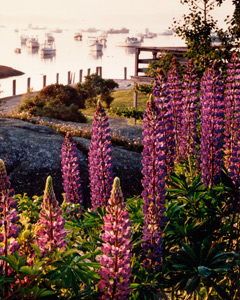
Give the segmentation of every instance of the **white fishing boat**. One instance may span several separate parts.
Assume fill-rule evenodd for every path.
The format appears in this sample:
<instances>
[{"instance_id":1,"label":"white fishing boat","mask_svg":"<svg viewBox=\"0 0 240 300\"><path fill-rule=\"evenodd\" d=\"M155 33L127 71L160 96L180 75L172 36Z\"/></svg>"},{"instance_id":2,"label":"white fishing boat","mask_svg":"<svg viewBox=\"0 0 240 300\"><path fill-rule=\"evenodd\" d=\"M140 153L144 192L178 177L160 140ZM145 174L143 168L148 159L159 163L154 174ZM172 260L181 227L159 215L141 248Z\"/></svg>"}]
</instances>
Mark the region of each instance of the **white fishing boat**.
<instances>
[{"instance_id":1,"label":"white fishing boat","mask_svg":"<svg viewBox=\"0 0 240 300\"><path fill-rule=\"evenodd\" d=\"M142 44L141 40L137 39L139 38L133 37L127 37L125 41L125 47L137 47L141 46L141 42Z\"/></svg>"},{"instance_id":2,"label":"white fishing boat","mask_svg":"<svg viewBox=\"0 0 240 300\"><path fill-rule=\"evenodd\" d=\"M21 52L21 48L15 48L14 52L18 54L22 53Z\"/></svg>"},{"instance_id":3,"label":"white fishing boat","mask_svg":"<svg viewBox=\"0 0 240 300\"><path fill-rule=\"evenodd\" d=\"M90 52L91 51L98 52L102 51L103 45L98 39L94 39L96 40L91 40L89 43Z\"/></svg>"},{"instance_id":4,"label":"white fishing boat","mask_svg":"<svg viewBox=\"0 0 240 300\"><path fill-rule=\"evenodd\" d=\"M45 41L49 43L50 43L55 41L55 39L52 33L46 33L45 36Z\"/></svg>"},{"instance_id":5,"label":"white fishing boat","mask_svg":"<svg viewBox=\"0 0 240 300\"><path fill-rule=\"evenodd\" d=\"M33 38L28 38L26 42L26 46L29 48L39 48L40 45L37 37L31 37Z\"/></svg>"},{"instance_id":6,"label":"white fishing boat","mask_svg":"<svg viewBox=\"0 0 240 300\"><path fill-rule=\"evenodd\" d=\"M52 56L56 55L56 48L54 44L55 43L49 43L45 42L42 46L41 44L41 56L43 57L48 56Z\"/></svg>"}]
</instances>

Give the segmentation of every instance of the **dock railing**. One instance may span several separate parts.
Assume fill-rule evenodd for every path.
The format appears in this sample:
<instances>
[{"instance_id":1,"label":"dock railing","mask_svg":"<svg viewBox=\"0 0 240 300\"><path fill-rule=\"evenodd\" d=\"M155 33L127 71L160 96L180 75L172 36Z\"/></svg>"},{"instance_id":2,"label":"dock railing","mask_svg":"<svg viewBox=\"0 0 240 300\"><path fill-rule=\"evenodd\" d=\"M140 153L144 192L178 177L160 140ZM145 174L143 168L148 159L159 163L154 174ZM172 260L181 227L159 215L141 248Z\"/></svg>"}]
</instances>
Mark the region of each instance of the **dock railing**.
<instances>
[{"instance_id":1,"label":"dock railing","mask_svg":"<svg viewBox=\"0 0 240 300\"><path fill-rule=\"evenodd\" d=\"M139 83L150 83L153 79L145 74L148 69L149 62L150 63L159 61L159 55L162 54L166 53L170 53L177 57L182 65L187 63L187 61L184 57L184 53L187 51L187 47L136 47L135 52L135 61L134 76L131 76L131 80L134 82ZM137 107L137 100L138 92L134 90L133 103L133 107ZM146 52L151 53L151 57L147 58L141 58L141 53L143 53Z\"/></svg>"}]
</instances>

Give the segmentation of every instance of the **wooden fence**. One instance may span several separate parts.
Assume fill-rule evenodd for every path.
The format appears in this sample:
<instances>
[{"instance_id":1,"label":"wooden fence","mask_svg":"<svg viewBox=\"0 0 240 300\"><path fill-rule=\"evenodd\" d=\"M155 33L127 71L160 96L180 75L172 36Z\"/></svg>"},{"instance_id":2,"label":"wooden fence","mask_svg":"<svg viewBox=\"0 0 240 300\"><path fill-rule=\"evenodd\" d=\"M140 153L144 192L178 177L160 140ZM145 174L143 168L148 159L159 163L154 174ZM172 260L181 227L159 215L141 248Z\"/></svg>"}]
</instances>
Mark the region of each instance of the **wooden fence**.
<instances>
[{"instance_id":1,"label":"wooden fence","mask_svg":"<svg viewBox=\"0 0 240 300\"><path fill-rule=\"evenodd\" d=\"M75 72L68 71L67 74L67 84L75 84L75 82L79 82L82 83L83 81L83 69L79 70L78 78L74 76L76 75ZM15 78L12 82L12 96L14 96L16 95L17 87L17 81ZM27 85L26 92L30 91L31 89L31 77L28 77L27 80ZM95 73L100 76L102 77L102 68L101 66L97 66L96 69ZM43 83L42 85L43 89L46 85L47 87L47 75L43 75ZM128 68L124 67L124 80L127 80L127 69ZM56 79L55 83L59 84L59 73L56 73ZM89 75L91 74L91 70L89 67L87 70L87 75ZM48 83L50 84L54 83L52 82L53 83Z\"/></svg>"}]
</instances>

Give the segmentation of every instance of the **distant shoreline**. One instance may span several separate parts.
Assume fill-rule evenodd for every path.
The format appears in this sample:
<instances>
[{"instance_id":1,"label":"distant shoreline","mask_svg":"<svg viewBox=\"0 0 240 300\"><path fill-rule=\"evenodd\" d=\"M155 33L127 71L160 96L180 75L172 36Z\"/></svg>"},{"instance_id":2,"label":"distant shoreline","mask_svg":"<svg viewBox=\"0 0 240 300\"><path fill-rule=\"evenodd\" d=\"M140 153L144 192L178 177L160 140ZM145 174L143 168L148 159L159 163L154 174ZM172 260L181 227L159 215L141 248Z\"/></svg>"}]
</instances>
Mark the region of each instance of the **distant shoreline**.
<instances>
[{"instance_id":1,"label":"distant shoreline","mask_svg":"<svg viewBox=\"0 0 240 300\"><path fill-rule=\"evenodd\" d=\"M25 73L18 70L14 69L13 68L1 65L0 66L0 79L16 76L19 76L24 74Z\"/></svg>"}]
</instances>

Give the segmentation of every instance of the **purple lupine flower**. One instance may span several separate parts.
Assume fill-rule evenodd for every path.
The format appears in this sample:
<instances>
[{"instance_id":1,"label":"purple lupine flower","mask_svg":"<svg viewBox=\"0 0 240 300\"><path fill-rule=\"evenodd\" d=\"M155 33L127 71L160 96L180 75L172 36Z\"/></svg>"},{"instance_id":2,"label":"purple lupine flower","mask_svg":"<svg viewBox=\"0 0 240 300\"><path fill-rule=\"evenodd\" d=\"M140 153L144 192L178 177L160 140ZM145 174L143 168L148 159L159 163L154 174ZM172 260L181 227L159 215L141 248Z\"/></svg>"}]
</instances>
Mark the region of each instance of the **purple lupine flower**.
<instances>
[{"instance_id":1,"label":"purple lupine flower","mask_svg":"<svg viewBox=\"0 0 240 300\"><path fill-rule=\"evenodd\" d=\"M16 209L17 205L17 201L13 200L14 190L9 190L11 185L7 175L6 167L2 159L0 159L0 241L3 245L0 249L0 255L6 256L13 253L18 250L20 246L16 239L18 236L21 227L16 224L20 218ZM7 275L7 264L2 261L0 264L3 268L3 273Z\"/></svg>"},{"instance_id":2,"label":"purple lupine flower","mask_svg":"<svg viewBox=\"0 0 240 300\"><path fill-rule=\"evenodd\" d=\"M146 111L144 114L143 124L144 128L143 135L144 136L143 141L144 148L142 154L142 163L143 167L142 171L143 177L142 181L143 189L142 196L144 201L143 210L144 215L143 240L142 246L143 252L143 263L146 269L158 269L161 267L162 247L162 230L161 228L164 217L163 216L165 209L164 205L165 203L165 178L166 174L165 161L165 141L164 128L165 124L161 116L160 110L151 98L147 103Z\"/></svg>"},{"instance_id":3,"label":"purple lupine flower","mask_svg":"<svg viewBox=\"0 0 240 300\"><path fill-rule=\"evenodd\" d=\"M173 123L173 118L172 107L170 99L167 80L165 75L162 69L158 69L158 74L154 81L153 90L154 101L158 106L160 110L160 114L159 118L161 119L162 132L161 130L162 137L165 137L164 141L165 145L163 149L165 152L165 161L166 173L169 174L173 171L174 167L175 153L175 133Z\"/></svg>"},{"instance_id":4,"label":"purple lupine flower","mask_svg":"<svg viewBox=\"0 0 240 300\"><path fill-rule=\"evenodd\" d=\"M91 200L93 210L95 210L98 206L101 207L107 204L110 194L113 181L112 158L111 141L110 130L107 116L104 109L99 101L98 101L92 126L92 134L88 157L89 161L89 174L90 178Z\"/></svg>"},{"instance_id":5,"label":"purple lupine flower","mask_svg":"<svg viewBox=\"0 0 240 300\"><path fill-rule=\"evenodd\" d=\"M182 159L187 160L188 157L195 155L197 151L196 147L197 143L196 144L197 134L197 120L199 107L198 100L198 86L197 75L195 72L195 68L192 60L189 60L184 77L183 85L182 112L182 119L180 137L180 155Z\"/></svg>"},{"instance_id":6,"label":"purple lupine flower","mask_svg":"<svg viewBox=\"0 0 240 300\"><path fill-rule=\"evenodd\" d=\"M66 244L65 237L67 233L64 229L65 221L63 217L61 216L62 214L61 208L60 208L56 199L53 187L52 178L51 176L48 176L44 192L43 201L41 205L42 209L39 214L40 218L37 224L41 227L37 233L37 243L39 247L42 254L47 256L47 253L51 254L54 250L59 249L64 249Z\"/></svg>"},{"instance_id":7,"label":"purple lupine flower","mask_svg":"<svg viewBox=\"0 0 240 300\"><path fill-rule=\"evenodd\" d=\"M77 154L77 149L76 144L73 139L71 134L67 133L64 141L62 145L61 153L61 157L63 185L64 190L65 194L65 198L67 203L72 203L77 205L78 217L80 217L82 209L83 201L82 188L80 180L80 175ZM71 211L68 212L71 213Z\"/></svg>"},{"instance_id":8,"label":"purple lupine flower","mask_svg":"<svg viewBox=\"0 0 240 300\"><path fill-rule=\"evenodd\" d=\"M219 182L221 172L223 165L223 137L224 115L224 87L222 77L216 65L215 61L212 67L207 70L204 74L201 81L201 130L200 153L200 162L202 174L202 180L205 187L211 187Z\"/></svg>"},{"instance_id":9,"label":"purple lupine flower","mask_svg":"<svg viewBox=\"0 0 240 300\"><path fill-rule=\"evenodd\" d=\"M114 181L108 206L106 208L106 213L104 217L104 223L103 227L104 232L102 236L103 243L101 249L104 253L101 257L100 262L102 266L98 273L102 279L99 282L98 286L99 290L103 293L100 299L117 299L121 300L128 299L127 295L130 293L130 279L132 271L130 267L130 261L132 255L130 251L131 247L130 241L131 231L131 223L129 220L129 215L126 209L126 204L124 201L119 178L115 178Z\"/></svg>"},{"instance_id":10,"label":"purple lupine flower","mask_svg":"<svg viewBox=\"0 0 240 300\"><path fill-rule=\"evenodd\" d=\"M177 64L177 60L176 58L172 58L170 66L170 68L167 75L168 89L169 94L171 98L172 111L173 115L173 123L175 132L176 154L176 160L179 160L180 156L180 143L181 143L180 139L181 131L182 109L182 87L181 76L180 76Z\"/></svg>"},{"instance_id":11,"label":"purple lupine flower","mask_svg":"<svg viewBox=\"0 0 240 300\"><path fill-rule=\"evenodd\" d=\"M240 129L239 131L240 125L240 61L236 52L232 56L231 61L228 65L226 84L225 96L225 136L224 140L225 144L225 162L226 166L229 171L230 176L237 187L240 187Z\"/></svg>"}]
</instances>

